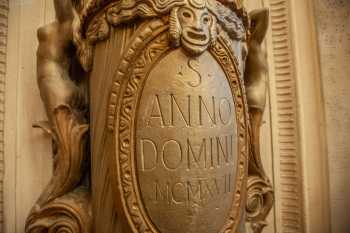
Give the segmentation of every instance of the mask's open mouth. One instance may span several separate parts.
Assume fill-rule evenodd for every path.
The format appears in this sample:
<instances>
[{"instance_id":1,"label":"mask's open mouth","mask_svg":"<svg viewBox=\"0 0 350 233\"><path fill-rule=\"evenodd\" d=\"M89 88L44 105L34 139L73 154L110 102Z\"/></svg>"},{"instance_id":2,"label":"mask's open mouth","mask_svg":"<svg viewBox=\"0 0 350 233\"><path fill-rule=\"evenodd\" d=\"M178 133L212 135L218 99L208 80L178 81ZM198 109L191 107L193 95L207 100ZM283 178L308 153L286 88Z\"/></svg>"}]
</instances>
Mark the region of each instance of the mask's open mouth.
<instances>
[{"instance_id":1,"label":"mask's open mouth","mask_svg":"<svg viewBox=\"0 0 350 233\"><path fill-rule=\"evenodd\" d=\"M206 46L209 42L209 35L202 33L195 32L193 31L187 30L183 32L183 39L187 42L195 46Z\"/></svg>"},{"instance_id":2,"label":"mask's open mouth","mask_svg":"<svg viewBox=\"0 0 350 233\"><path fill-rule=\"evenodd\" d=\"M193 31L188 31L187 35L192 39L202 41L206 41L207 37L206 35L192 32Z\"/></svg>"}]
</instances>

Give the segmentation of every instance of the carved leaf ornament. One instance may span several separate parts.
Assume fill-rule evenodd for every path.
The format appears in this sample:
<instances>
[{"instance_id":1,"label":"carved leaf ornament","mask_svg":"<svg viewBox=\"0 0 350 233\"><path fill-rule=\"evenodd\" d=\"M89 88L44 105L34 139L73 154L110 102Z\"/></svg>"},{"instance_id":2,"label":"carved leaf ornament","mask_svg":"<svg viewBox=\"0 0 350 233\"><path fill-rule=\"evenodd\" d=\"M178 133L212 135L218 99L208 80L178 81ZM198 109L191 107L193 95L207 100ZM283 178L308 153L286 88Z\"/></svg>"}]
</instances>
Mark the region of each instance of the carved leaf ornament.
<instances>
[{"instance_id":1,"label":"carved leaf ornament","mask_svg":"<svg viewBox=\"0 0 350 233\"><path fill-rule=\"evenodd\" d=\"M115 2L93 3L84 9L80 18L76 19L75 32L75 41L78 51L78 56L85 70L90 70L92 65L93 50L93 46L97 41L105 39L109 36L110 26L117 26L122 23L141 18L147 19L161 17L170 17L169 23L171 24L170 33L177 25L172 23L172 20L177 20L176 15L179 7L191 5L192 12L196 9L203 9L213 15L215 19L224 27L232 39L237 39L244 40L246 37L248 21L248 17L243 9L234 12L219 2L214 0L203 1L187 0L123 0ZM98 7L102 9L96 16L89 20L87 16L93 12L94 7ZM232 7L237 7L237 4L231 3ZM238 14L242 15L243 20L239 18ZM212 26L216 26L214 21Z\"/></svg>"}]
</instances>

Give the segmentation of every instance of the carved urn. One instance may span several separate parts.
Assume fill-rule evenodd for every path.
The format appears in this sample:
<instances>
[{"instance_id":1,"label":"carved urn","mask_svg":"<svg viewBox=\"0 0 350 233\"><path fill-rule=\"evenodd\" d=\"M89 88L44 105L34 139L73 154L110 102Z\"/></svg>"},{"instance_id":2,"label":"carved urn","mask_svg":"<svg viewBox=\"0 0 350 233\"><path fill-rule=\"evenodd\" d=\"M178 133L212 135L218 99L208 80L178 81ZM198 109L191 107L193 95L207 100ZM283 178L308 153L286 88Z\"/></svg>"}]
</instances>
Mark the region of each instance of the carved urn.
<instances>
[{"instance_id":1,"label":"carved urn","mask_svg":"<svg viewBox=\"0 0 350 233\"><path fill-rule=\"evenodd\" d=\"M248 15L239 1L195 0L55 0L56 22L39 29L38 70L38 81L42 97L47 110L49 121L36 124L53 136L54 176L28 217L26 231L31 232L176 233L214 233L243 232L246 221L251 222L254 232L260 232L265 225L264 220L272 205L272 190L260 162L259 143L259 128L265 101L265 57L260 48L268 25L268 11L264 9Z\"/></svg>"}]
</instances>

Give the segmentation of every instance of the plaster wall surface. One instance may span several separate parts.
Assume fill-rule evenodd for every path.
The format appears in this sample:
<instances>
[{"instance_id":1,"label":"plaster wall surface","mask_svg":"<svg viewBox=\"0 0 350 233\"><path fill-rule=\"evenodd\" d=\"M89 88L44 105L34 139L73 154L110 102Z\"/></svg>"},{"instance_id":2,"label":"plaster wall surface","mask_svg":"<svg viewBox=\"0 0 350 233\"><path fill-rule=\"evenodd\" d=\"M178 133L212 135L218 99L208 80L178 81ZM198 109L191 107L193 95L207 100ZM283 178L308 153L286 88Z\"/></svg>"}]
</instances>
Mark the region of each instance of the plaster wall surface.
<instances>
[{"instance_id":1,"label":"plaster wall surface","mask_svg":"<svg viewBox=\"0 0 350 233\"><path fill-rule=\"evenodd\" d=\"M4 191L4 232L9 233L23 233L24 229L25 219L33 205L50 178L51 174L52 160L52 155L50 145L50 138L41 131L32 128L33 123L47 119L40 97L36 79L36 55L37 45L36 32L38 28L46 23L51 22L53 18L53 5L51 0L9 0L7 60L5 108L5 168Z\"/></svg>"},{"instance_id":2,"label":"plaster wall surface","mask_svg":"<svg viewBox=\"0 0 350 233\"><path fill-rule=\"evenodd\" d=\"M350 219L348 214L350 207L350 145L349 141L350 135L350 37L350 1L346 0L315 0L315 6L319 45L322 82L325 108L329 173L331 216L332 233L343 233L350 232ZM321 211L316 209L314 211Z\"/></svg>"}]
</instances>

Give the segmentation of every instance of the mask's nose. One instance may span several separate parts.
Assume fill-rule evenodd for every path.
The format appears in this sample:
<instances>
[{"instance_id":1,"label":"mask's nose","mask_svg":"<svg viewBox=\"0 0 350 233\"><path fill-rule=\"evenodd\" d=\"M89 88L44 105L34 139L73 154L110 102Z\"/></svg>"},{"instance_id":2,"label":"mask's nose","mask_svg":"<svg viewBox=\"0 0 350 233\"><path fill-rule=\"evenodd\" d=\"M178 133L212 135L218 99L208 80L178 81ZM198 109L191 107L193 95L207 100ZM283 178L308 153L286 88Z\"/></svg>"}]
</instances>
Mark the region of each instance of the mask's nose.
<instances>
[{"instance_id":1,"label":"mask's nose","mask_svg":"<svg viewBox=\"0 0 350 233\"><path fill-rule=\"evenodd\" d=\"M202 23L200 19L201 19L201 15L200 14L196 14L194 18L193 19L191 27L190 27L193 31L198 32L203 32L203 27Z\"/></svg>"}]
</instances>

